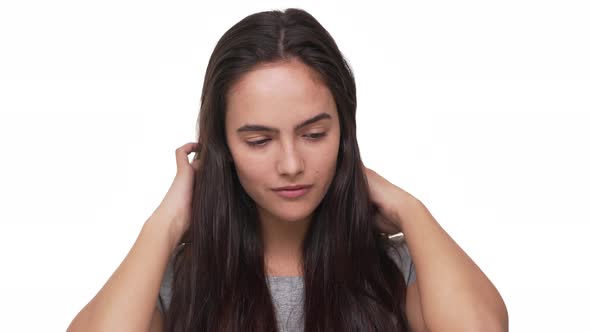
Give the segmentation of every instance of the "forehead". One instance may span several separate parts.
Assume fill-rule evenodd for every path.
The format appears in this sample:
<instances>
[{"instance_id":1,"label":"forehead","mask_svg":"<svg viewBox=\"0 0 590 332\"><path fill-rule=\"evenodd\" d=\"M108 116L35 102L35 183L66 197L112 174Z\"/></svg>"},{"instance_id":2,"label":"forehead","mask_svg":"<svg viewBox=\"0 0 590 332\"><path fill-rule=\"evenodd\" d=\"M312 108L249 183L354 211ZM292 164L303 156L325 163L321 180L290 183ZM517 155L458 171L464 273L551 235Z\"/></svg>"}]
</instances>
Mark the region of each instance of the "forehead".
<instances>
[{"instance_id":1,"label":"forehead","mask_svg":"<svg viewBox=\"0 0 590 332\"><path fill-rule=\"evenodd\" d=\"M317 73L298 60L291 60L286 62L259 65L244 75L232 85L227 95L227 105L226 122L227 126L238 126L247 121L273 125L279 128L283 124L288 127L321 112L331 114L333 119L337 116L335 102L329 88L321 82Z\"/></svg>"}]
</instances>

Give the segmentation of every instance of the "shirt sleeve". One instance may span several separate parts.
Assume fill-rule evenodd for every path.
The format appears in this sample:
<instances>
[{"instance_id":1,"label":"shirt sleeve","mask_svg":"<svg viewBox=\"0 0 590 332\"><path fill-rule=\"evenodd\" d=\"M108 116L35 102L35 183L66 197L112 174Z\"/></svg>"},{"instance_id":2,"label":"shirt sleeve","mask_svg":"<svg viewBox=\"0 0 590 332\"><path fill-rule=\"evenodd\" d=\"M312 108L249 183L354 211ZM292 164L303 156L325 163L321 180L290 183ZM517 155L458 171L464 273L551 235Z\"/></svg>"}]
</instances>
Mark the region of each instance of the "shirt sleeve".
<instances>
[{"instance_id":1,"label":"shirt sleeve","mask_svg":"<svg viewBox=\"0 0 590 332\"><path fill-rule=\"evenodd\" d=\"M403 235L399 236L394 236L389 239L394 245L395 249L389 249L388 252L389 255L400 269L404 277L407 287L411 284L416 281L416 276L413 261L410 254L407 244Z\"/></svg>"},{"instance_id":2,"label":"shirt sleeve","mask_svg":"<svg viewBox=\"0 0 590 332\"><path fill-rule=\"evenodd\" d=\"M171 298L171 292L173 275L172 264L172 256L168 262L164 274L163 279L160 286L158 299L157 303L158 307L162 313L168 310Z\"/></svg>"},{"instance_id":3,"label":"shirt sleeve","mask_svg":"<svg viewBox=\"0 0 590 332\"><path fill-rule=\"evenodd\" d=\"M173 253L168 261L160 287L157 305L161 313L163 313L167 311L169 307L171 299L172 294L173 272L173 261L175 257L178 253L183 247L185 243L182 243L178 246L177 246Z\"/></svg>"}]
</instances>

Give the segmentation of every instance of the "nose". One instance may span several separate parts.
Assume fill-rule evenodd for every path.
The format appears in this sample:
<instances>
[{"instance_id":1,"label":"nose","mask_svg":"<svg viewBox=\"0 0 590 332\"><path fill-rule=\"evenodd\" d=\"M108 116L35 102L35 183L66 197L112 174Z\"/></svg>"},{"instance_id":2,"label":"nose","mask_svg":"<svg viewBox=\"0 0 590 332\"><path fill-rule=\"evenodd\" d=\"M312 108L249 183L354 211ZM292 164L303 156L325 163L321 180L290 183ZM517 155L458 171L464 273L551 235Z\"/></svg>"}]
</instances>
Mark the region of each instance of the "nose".
<instances>
[{"instance_id":1,"label":"nose","mask_svg":"<svg viewBox=\"0 0 590 332\"><path fill-rule=\"evenodd\" d=\"M278 174L287 176L294 177L303 172L304 168L304 163L303 159L293 144L284 143L280 153L279 159L277 163L277 171L280 173Z\"/></svg>"}]
</instances>

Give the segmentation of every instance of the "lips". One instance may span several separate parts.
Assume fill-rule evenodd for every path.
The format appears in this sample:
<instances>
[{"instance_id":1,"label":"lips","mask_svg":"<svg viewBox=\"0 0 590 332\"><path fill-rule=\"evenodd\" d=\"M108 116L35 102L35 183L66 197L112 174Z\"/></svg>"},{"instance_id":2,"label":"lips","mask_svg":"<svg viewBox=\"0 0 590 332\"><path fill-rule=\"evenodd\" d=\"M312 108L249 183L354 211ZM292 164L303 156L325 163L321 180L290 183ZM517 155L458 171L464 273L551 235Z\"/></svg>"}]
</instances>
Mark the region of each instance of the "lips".
<instances>
[{"instance_id":1,"label":"lips","mask_svg":"<svg viewBox=\"0 0 590 332\"><path fill-rule=\"evenodd\" d=\"M274 188L271 190L276 191L293 191L305 189L306 189L312 186L310 185L290 185L292 186L287 186L278 188Z\"/></svg>"},{"instance_id":2,"label":"lips","mask_svg":"<svg viewBox=\"0 0 590 332\"><path fill-rule=\"evenodd\" d=\"M296 188L294 189L287 189L279 190L273 189L279 196L285 199L289 199L289 200L298 198L303 196L309 192L311 186L307 185L309 186L293 186L289 188Z\"/></svg>"}]
</instances>

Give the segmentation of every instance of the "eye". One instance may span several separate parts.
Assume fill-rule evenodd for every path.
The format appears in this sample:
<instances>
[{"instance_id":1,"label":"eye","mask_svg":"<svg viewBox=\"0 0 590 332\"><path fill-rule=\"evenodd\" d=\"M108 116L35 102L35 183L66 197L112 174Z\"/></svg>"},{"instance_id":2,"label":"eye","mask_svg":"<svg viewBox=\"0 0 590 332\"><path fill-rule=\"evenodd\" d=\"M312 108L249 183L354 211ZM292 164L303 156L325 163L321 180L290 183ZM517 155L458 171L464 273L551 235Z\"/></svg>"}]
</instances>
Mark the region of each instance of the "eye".
<instances>
[{"instance_id":1,"label":"eye","mask_svg":"<svg viewBox=\"0 0 590 332\"><path fill-rule=\"evenodd\" d=\"M261 139L263 140L253 141L246 141L247 144L251 146L258 147L265 146L266 142L272 140L270 139ZM326 136L326 132L322 132L324 133L314 133L305 135L303 136L308 137L312 140L318 140L325 136Z\"/></svg>"},{"instance_id":2,"label":"eye","mask_svg":"<svg viewBox=\"0 0 590 332\"><path fill-rule=\"evenodd\" d=\"M320 138L325 136L327 134L324 132L322 133L314 133L306 135L303 135L309 137L313 140L315 140L320 139Z\"/></svg>"},{"instance_id":3,"label":"eye","mask_svg":"<svg viewBox=\"0 0 590 332\"><path fill-rule=\"evenodd\" d=\"M249 145L254 146L260 146L265 145L263 144L270 140L271 139L262 139L264 140L253 141L251 142L249 141L245 142Z\"/></svg>"}]
</instances>

